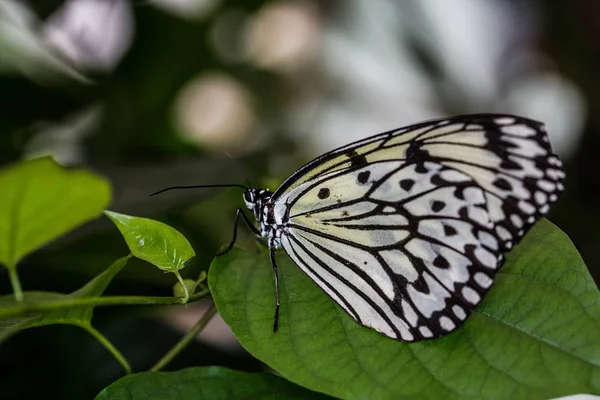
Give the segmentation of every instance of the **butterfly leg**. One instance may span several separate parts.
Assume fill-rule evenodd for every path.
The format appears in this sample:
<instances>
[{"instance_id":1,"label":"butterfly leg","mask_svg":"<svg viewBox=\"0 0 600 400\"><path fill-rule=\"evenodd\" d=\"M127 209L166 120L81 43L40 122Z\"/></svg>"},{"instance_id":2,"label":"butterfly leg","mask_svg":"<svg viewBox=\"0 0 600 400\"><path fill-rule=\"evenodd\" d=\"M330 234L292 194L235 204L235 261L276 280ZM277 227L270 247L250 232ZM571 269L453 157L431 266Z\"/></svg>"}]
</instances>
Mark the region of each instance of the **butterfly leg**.
<instances>
[{"instance_id":1,"label":"butterfly leg","mask_svg":"<svg viewBox=\"0 0 600 400\"><path fill-rule=\"evenodd\" d=\"M232 240L226 249L217 253L216 256L220 256L225 254L229 252L233 247L236 241L237 237L237 228L240 217L240 215L242 220L251 231L258 236L260 236L259 230L250 222L248 218L241 209L237 209L237 210L234 222L233 232L233 236Z\"/></svg>"},{"instance_id":2,"label":"butterfly leg","mask_svg":"<svg viewBox=\"0 0 600 400\"><path fill-rule=\"evenodd\" d=\"M273 332L277 332L278 328L279 312L280 306L279 283L278 273L278 269L275 258L275 247L269 243L270 256L271 263L274 271L275 282L276 304L274 319Z\"/></svg>"}]
</instances>

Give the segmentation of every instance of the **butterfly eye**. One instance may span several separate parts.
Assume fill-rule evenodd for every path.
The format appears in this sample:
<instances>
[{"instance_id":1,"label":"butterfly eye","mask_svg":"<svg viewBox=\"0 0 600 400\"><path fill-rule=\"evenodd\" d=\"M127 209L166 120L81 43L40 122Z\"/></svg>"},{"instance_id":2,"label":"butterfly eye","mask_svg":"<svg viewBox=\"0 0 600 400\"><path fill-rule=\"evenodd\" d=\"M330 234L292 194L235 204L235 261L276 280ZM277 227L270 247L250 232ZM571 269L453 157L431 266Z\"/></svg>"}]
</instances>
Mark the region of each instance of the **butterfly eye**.
<instances>
[{"instance_id":1,"label":"butterfly eye","mask_svg":"<svg viewBox=\"0 0 600 400\"><path fill-rule=\"evenodd\" d=\"M253 209L256 201L255 195L253 191L249 190L245 191L247 192L244 192L243 198L246 205L249 209Z\"/></svg>"}]
</instances>

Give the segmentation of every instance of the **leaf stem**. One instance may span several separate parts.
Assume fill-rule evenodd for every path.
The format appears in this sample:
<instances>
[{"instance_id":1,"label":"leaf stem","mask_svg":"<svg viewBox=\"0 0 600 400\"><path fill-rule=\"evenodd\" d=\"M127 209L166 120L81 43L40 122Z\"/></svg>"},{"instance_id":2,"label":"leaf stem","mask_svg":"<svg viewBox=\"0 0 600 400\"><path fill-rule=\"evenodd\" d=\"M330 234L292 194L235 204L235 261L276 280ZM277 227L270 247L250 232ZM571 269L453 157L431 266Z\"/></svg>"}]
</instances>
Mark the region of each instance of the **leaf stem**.
<instances>
[{"instance_id":1,"label":"leaf stem","mask_svg":"<svg viewBox=\"0 0 600 400\"><path fill-rule=\"evenodd\" d=\"M127 374L131 374L132 370L128 362L119 350L103 335L92 326L86 324L80 326L85 329L107 349L123 367Z\"/></svg>"},{"instance_id":2,"label":"leaf stem","mask_svg":"<svg viewBox=\"0 0 600 400\"><path fill-rule=\"evenodd\" d=\"M216 308L213 302L211 305L200 319L181 340L172 347L151 369L151 371L158 371L165 367L169 363L198 335L216 313Z\"/></svg>"},{"instance_id":3,"label":"leaf stem","mask_svg":"<svg viewBox=\"0 0 600 400\"><path fill-rule=\"evenodd\" d=\"M14 295L17 302L22 303L24 299L24 297L22 289L18 275L17 270L15 264L7 267L9 274L10 281L12 286Z\"/></svg>"},{"instance_id":4,"label":"leaf stem","mask_svg":"<svg viewBox=\"0 0 600 400\"><path fill-rule=\"evenodd\" d=\"M187 304L189 301L190 296L189 293L187 286L183 280L181 276L178 271L175 271L173 272L177 278L179 282L182 286L184 291L184 299L183 297L184 304Z\"/></svg>"},{"instance_id":5,"label":"leaf stem","mask_svg":"<svg viewBox=\"0 0 600 400\"><path fill-rule=\"evenodd\" d=\"M5 308L0 308L0 319L11 316L20 315L28 312L37 311L54 310L61 309L94 306L131 305L162 305L185 304L184 299L173 297L132 296L105 296L101 297L69 298L62 300L56 300L43 303L24 304ZM205 290L191 295L189 301L195 301L201 299L209 294L209 290Z\"/></svg>"}]
</instances>

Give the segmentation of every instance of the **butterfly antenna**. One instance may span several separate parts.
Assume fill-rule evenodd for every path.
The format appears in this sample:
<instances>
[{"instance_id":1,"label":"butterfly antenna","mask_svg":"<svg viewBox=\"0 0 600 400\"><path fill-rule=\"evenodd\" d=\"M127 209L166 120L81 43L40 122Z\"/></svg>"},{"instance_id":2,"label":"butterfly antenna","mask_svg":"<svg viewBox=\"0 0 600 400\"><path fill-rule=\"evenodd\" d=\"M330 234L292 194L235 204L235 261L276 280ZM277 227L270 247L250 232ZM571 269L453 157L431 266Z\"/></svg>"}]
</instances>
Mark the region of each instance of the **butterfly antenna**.
<instances>
[{"instance_id":1,"label":"butterfly antenna","mask_svg":"<svg viewBox=\"0 0 600 400\"><path fill-rule=\"evenodd\" d=\"M182 186L175 186L166 188L150 194L150 197L163 193L167 191L178 189L189 189L206 188L229 187L236 187L241 188L249 191L249 187L243 185L237 184L217 184L215 185L204 185Z\"/></svg>"}]
</instances>

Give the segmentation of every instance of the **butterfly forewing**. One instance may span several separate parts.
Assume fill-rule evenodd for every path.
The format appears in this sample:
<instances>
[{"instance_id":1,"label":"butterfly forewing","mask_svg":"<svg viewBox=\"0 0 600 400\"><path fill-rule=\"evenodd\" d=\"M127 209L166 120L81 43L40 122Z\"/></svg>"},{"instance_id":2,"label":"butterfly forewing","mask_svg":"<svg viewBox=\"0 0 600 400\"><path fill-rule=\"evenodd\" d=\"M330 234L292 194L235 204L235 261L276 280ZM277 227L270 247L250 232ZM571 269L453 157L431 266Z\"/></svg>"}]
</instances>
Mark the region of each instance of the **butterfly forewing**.
<instances>
[{"instance_id":1,"label":"butterfly forewing","mask_svg":"<svg viewBox=\"0 0 600 400\"><path fill-rule=\"evenodd\" d=\"M559 158L553 154L542 124L522 117L502 115L470 115L424 123L377 135L330 152L305 165L287 180L272 196L273 232L281 238L280 244L300 268L305 272L356 321L393 338L412 341L439 337L457 328L477 305L491 286L496 272L505 260L503 256L549 208L563 190L564 173Z\"/></svg>"}]
</instances>

